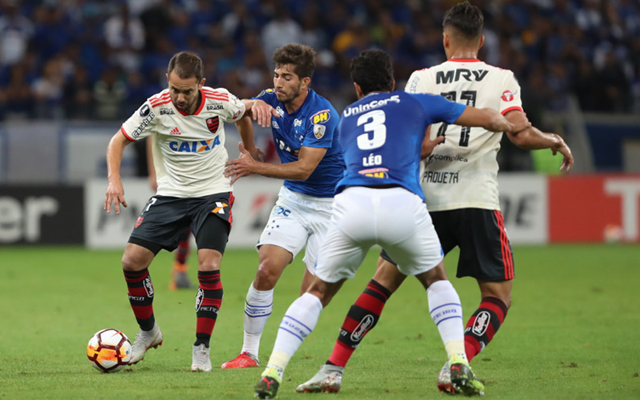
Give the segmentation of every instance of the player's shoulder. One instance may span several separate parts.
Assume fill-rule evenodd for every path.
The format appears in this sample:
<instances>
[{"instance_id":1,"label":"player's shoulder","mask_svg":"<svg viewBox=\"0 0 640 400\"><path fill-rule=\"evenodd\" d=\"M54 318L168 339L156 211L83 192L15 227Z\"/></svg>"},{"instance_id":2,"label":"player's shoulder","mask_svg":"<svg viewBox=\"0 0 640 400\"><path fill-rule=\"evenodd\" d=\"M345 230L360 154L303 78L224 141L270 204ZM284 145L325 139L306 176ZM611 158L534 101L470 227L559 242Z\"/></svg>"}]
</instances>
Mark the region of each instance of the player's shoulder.
<instances>
[{"instance_id":1,"label":"player's shoulder","mask_svg":"<svg viewBox=\"0 0 640 400\"><path fill-rule=\"evenodd\" d=\"M275 91L273 88L269 88L263 90L257 95L253 98L258 99L260 99L266 101L270 99L275 97Z\"/></svg>"},{"instance_id":2,"label":"player's shoulder","mask_svg":"<svg viewBox=\"0 0 640 400\"><path fill-rule=\"evenodd\" d=\"M310 89L309 91L310 101L306 105L305 110L307 114L314 114L320 111L327 110L332 114L337 114L337 112L329 100L322 96L316 92Z\"/></svg>"},{"instance_id":3,"label":"player's shoulder","mask_svg":"<svg viewBox=\"0 0 640 400\"><path fill-rule=\"evenodd\" d=\"M151 106L153 108L157 107L158 106L170 103L172 101L170 95L169 89L168 88L148 98L147 101Z\"/></svg>"},{"instance_id":4,"label":"player's shoulder","mask_svg":"<svg viewBox=\"0 0 640 400\"><path fill-rule=\"evenodd\" d=\"M209 101L211 100L215 101L230 102L230 93L227 89L223 88L212 88L207 86L203 86L201 90L205 101Z\"/></svg>"}]
</instances>

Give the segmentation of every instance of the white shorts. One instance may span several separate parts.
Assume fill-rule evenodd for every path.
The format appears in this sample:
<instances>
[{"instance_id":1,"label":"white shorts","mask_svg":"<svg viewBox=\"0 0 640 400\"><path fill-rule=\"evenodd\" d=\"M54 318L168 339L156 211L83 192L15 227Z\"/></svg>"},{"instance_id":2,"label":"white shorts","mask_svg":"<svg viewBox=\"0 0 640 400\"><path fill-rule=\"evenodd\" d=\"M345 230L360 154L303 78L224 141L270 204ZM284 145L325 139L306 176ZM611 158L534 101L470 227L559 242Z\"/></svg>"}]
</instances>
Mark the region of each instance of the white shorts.
<instances>
[{"instance_id":1,"label":"white shorts","mask_svg":"<svg viewBox=\"0 0 640 400\"><path fill-rule=\"evenodd\" d=\"M318 258L315 274L326 282L336 282L346 278L352 278L372 245L379 244L398 264L398 268L404 275L416 275L434 268L443 258L444 254L436 232L424 203L420 197L402 188L393 188L379 189L364 187L350 187L335 197L331 224Z\"/></svg>"},{"instance_id":2,"label":"white shorts","mask_svg":"<svg viewBox=\"0 0 640 400\"><path fill-rule=\"evenodd\" d=\"M305 254L303 260L309 271L313 273L319 249L331 221L331 209L334 198L319 198L298 193L290 190L283 186L280 190L276 204L272 210L269 220L258 241L257 247L267 244L279 246L292 253L293 259L306 245Z\"/></svg>"}]
</instances>

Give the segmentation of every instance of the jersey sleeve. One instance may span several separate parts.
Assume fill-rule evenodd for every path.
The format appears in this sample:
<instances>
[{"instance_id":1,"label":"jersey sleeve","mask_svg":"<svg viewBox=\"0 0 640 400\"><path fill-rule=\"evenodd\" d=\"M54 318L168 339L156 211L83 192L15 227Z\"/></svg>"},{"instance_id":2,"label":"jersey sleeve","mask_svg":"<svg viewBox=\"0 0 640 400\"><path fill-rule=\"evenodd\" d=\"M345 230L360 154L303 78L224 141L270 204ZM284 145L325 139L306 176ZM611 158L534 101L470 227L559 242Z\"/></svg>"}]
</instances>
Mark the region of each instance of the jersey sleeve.
<instances>
[{"instance_id":1,"label":"jersey sleeve","mask_svg":"<svg viewBox=\"0 0 640 400\"><path fill-rule=\"evenodd\" d=\"M501 94L499 112L503 115L510 111L515 110L523 111L521 97L521 89L513 73L510 71L505 77Z\"/></svg>"},{"instance_id":2,"label":"jersey sleeve","mask_svg":"<svg viewBox=\"0 0 640 400\"><path fill-rule=\"evenodd\" d=\"M440 122L445 122L449 124L454 123L464 111L466 107L465 105L450 101L442 96L423 93L409 95L418 101L428 117L428 123L430 124Z\"/></svg>"},{"instance_id":3,"label":"jersey sleeve","mask_svg":"<svg viewBox=\"0 0 640 400\"><path fill-rule=\"evenodd\" d=\"M307 124L306 123L307 131L305 137L301 145L306 147L325 148L329 148L332 146L333 138L339 122L339 117L336 111L332 108L328 108L326 109L320 110L311 115Z\"/></svg>"},{"instance_id":4,"label":"jersey sleeve","mask_svg":"<svg viewBox=\"0 0 640 400\"><path fill-rule=\"evenodd\" d=\"M136 141L149 136L153 133L158 120L156 116L148 99L140 108L133 113L134 114L122 124L121 129L124 135L131 141Z\"/></svg>"},{"instance_id":5,"label":"jersey sleeve","mask_svg":"<svg viewBox=\"0 0 640 400\"><path fill-rule=\"evenodd\" d=\"M405 91L408 93L431 93L430 89L428 86L429 79L428 78L428 69L424 69L422 70L418 70L413 72L410 77L405 87Z\"/></svg>"},{"instance_id":6,"label":"jersey sleeve","mask_svg":"<svg viewBox=\"0 0 640 400\"><path fill-rule=\"evenodd\" d=\"M225 114L223 119L227 122L235 122L242 118L246 112L246 108L243 102L237 97L231 93L227 91L228 95L228 102L225 108Z\"/></svg>"}]
</instances>

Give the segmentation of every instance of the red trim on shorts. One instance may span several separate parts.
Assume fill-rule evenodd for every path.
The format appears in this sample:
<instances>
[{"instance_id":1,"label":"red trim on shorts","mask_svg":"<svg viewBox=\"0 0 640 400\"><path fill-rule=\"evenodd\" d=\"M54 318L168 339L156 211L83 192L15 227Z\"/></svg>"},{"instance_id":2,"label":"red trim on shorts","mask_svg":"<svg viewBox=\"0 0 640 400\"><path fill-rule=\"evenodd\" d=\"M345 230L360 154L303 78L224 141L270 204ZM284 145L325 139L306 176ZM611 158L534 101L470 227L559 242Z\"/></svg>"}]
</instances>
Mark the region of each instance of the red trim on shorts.
<instances>
[{"instance_id":1,"label":"red trim on shorts","mask_svg":"<svg viewBox=\"0 0 640 400\"><path fill-rule=\"evenodd\" d=\"M500 235L502 258L505 269L505 280L509 280L514 278L513 264L513 260L511 250L509 244L508 239L504 225L503 217L500 211L494 209L494 213L500 231Z\"/></svg>"},{"instance_id":2,"label":"red trim on shorts","mask_svg":"<svg viewBox=\"0 0 640 400\"><path fill-rule=\"evenodd\" d=\"M507 108L500 113L503 115L504 115L509 112L512 111L516 110L521 111L523 112L523 108L519 106L514 106Z\"/></svg>"},{"instance_id":3,"label":"red trim on shorts","mask_svg":"<svg viewBox=\"0 0 640 400\"><path fill-rule=\"evenodd\" d=\"M120 130L121 130L124 136L129 140L133 142L136 142L136 140L132 139L126 132L123 126L121 126Z\"/></svg>"}]
</instances>

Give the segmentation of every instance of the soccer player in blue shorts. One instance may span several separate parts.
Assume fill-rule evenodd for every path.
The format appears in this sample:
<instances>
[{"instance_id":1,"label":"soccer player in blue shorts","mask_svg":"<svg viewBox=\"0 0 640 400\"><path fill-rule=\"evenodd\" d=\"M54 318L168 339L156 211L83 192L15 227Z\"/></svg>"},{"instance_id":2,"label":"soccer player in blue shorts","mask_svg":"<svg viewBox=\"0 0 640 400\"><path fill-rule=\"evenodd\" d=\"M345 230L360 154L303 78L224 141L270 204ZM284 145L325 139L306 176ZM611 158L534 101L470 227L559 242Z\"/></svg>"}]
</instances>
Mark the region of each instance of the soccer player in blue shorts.
<instances>
[{"instance_id":1,"label":"soccer player in blue shorts","mask_svg":"<svg viewBox=\"0 0 640 400\"><path fill-rule=\"evenodd\" d=\"M427 94L411 94L394 90L392 57L380 50L366 50L352 61L351 74L359 100L346 108L339 123L340 143L343 149L347 169L343 178L338 182L330 227L319 255L314 278L308 290L289 307L281 323L271 357L254 390L259 398L274 398L282 381L285 368L304 339L314 328L321 312L348 277L352 278L372 245L379 244L399 263L398 268L403 274L416 276L425 286L433 290L429 292L430 309L446 348L452 368L452 379L466 394L481 394L483 386L470 369L464 353L462 311L457 293L444 274L443 252L425 205L425 198L419 183L419 169L422 144L428 125L441 121L469 126L482 126L493 131L511 131L517 128L495 110L487 109L481 110L451 102L440 96ZM368 289L373 300L364 306L361 314L370 330L377 322L380 313L375 310L376 304L383 304L390 293L389 289L372 281ZM350 337L357 342L366 331Z\"/></svg>"},{"instance_id":2,"label":"soccer player in blue shorts","mask_svg":"<svg viewBox=\"0 0 640 400\"><path fill-rule=\"evenodd\" d=\"M342 177L345 169L342 151L338 143L336 129L339 117L333 106L310 88L311 80L315 67L315 52L310 47L298 44L289 44L274 51L274 88L265 90L248 103L254 118L262 127L271 126L274 140L282 164L259 163L240 145L241 157L227 163L226 176L233 176L232 183L241 177L256 174L285 180L275 206L257 245L259 254L259 268L247 293L244 314L244 339L240 355L222 365L224 369L253 367L258 366L258 358L260 338L273 307L273 293L275 285L286 267L306 245L304 260L306 267L301 287L301 294L305 291L312 278L318 250L331 219L331 210L336 184Z\"/></svg>"}]
</instances>

